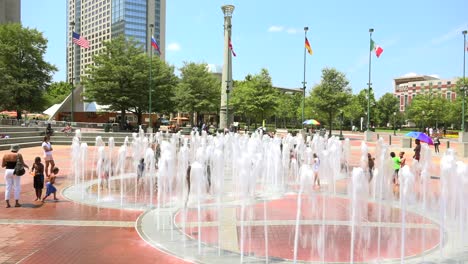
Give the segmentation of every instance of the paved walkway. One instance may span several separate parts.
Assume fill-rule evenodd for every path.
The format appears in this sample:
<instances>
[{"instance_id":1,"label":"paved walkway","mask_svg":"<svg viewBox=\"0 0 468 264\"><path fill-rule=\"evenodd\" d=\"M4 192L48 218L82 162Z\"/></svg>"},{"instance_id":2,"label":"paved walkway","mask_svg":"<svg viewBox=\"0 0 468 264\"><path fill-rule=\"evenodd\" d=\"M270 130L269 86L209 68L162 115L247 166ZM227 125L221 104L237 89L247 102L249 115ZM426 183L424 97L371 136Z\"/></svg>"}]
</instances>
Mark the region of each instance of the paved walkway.
<instances>
[{"instance_id":1,"label":"paved walkway","mask_svg":"<svg viewBox=\"0 0 468 264\"><path fill-rule=\"evenodd\" d=\"M58 194L59 202L48 200L44 204L33 201L35 196L32 181L32 177L27 174L22 177L21 208L5 208L5 202L0 203L0 263L160 263L186 263L186 262L155 249L142 240L135 230L135 221L142 211L128 211L91 207L66 200ZM71 150L69 146L54 146L54 154L56 165L61 169L56 185L59 191L72 182L68 177L70 170L70 154ZM42 151L40 147L19 150L24 157L27 164L31 166L35 156L42 156ZM4 169L1 169L0 186L0 196L4 198ZM1 151L1 157L9 151Z\"/></svg>"},{"instance_id":2,"label":"paved walkway","mask_svg":"<svg viewBox=\"0 0 468 264\"><path fill-rule=\"evenodd\" d=\"M185 261L160 251L152 247L140 238L135 229L135 221L142 212L137 210L123 210L93 207L68 201L59 194L59 202L49 200L44 203L34 202L34 193L32 177L27 174L22 177L21 208L5 208L5 202L0 203L0 263L185 263ZM71 146L55 146L54 155L57 166L61 169L56 185L59 191L73 182L69 177L71 165ZM353 156L351 164L356 166L359 161L359 148L363 134L345 134L351 141ZM26 163L31 166L35 156L42 156L42 151L40 147L19 150L25 158ZM392 150L400 152L400 137L392 137ZM0 176L0 196L4 197L4 177ZM439 165L441 155L434 157L434 164ZM406 149L409 162L411 162L412 150ZM375 141L367 144L372 154ZM438 175L438 166L434 166L432 171L433 175ZM446 151L444 142L441 146L441 152ZM1 156L10 151L0 151ZM4 175L4 169L0 169L0 174ZM457 146L453 141L452 146Z\"/></svg>"}]
</instances>

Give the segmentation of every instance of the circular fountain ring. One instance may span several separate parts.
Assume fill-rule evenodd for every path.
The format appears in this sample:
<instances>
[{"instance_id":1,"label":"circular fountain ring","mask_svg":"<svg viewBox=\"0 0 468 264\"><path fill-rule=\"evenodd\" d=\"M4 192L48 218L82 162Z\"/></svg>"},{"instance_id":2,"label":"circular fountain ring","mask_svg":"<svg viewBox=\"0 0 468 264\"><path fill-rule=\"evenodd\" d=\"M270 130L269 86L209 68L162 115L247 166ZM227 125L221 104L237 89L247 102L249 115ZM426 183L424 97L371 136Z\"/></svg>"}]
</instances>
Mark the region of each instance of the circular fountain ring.
<instances>
[{"instance_id":1,"label":"circular fountain ring","mask_svg":"<svg viewBox=\"0 0 468 264\"><path fill-rule=\"evenodd\" d=\"M114 194L110 196L105 194L107 192L103 191L102 197L98 197L97 193L89 191L93 186L100 184L99 179L95 179L87 181L78 184L74 184L64 188L62 191L62 195L66 198L75 202L78 203L96 207L105 208L117 209L132 210L145 210L153 208L154 206L142 203L128 202L122 199L119 199L118 194ZM117 182L121 180L133 179L136 178L136 173L125 173L125 174L114 176L108 179L111 181Z\"/></svg>"},{"instance_id":2,"label":"circular fountain ring","mask_svg":"<svg viewBox=\"0 0 468 264\"><path fill-rule=\"evenodd\" d=\"M185 230L183 230L179 208L166 208L147 211L138 218L136 228L142 239L154 247L168 253L190 261L207 263L234 262L239 262L240 254L239 249L233 249L231 242L235 242L234 248L239 245L239 239L222 235L224 239L220 249L217 245L217 232L218 224L216 219L216 213L210 212L216 209L216 204L206 205L201 206L202 215L211 215L209 219L205 217L201 222L201 238L199 243L197 220L197 208L188 208L187 219L193 219L185 224ZM439 230L438 222L413 210L407 212L407 217L411 222L406 224L407 235L406 241L412 241L409 245L405 257L405 263L422 263L423 259L427 261L439 261ZM269 239L268 256L270 260L292 261L292 251L286 252L292 248L290 231L288 245L288 232L281 233L282 229L294 230L295 212L289 220L266 218ZM324 224L330 234L334 228L339 235L329 236L333 239L342 240L347 234L350 224L349 220L342 221L336 220L326 220ZM324 263L348 263L349 258L343 258L344 251L349 250L349 240L345 247L333 248L325 253ZM288 214L288 208L294 208L295 198L289 199L285 198L265 201L281 215ZM252 233L256 236L261 235L264 228L263 219L254 218L254 220L245 222L246 228L252 228ZM251 250L249 255L244 252L244 261L265 261L265 253L260 246L256 250ZM461 256L455 251L450 243L446 242L443 246L446 259L456 256L455 259L468 259L468 252ZM393 252L385 258L385 263L400 263L400 248L398 243ZM300 226L312 228L319 228L324 223L320 220L302 220ZM239 236L240 229L239 222L231 217L231 227L222 226L221 230L229 229L234 232L234 236ZM396 229L395 234L399 234L401 223L397 222L381 223L383 229ZM235 212L240 206L240 201L235 201L228 204L222 203L223 210L234 209ZM372 235L376 235L377 228L379 223L369 222L366 225ZM332 196L326 194L327 199L340 199L346 203L349 199L345 196L336 195ZM312 259L305 259L298 257L298 261L310 261L319 263L323 260L315 256L308 256ZM412 244L416 240L421 241L418 235L425 233L425 246ZM355 259L356 263L375 259L370 254L367 258L362 256ZM263 206L263 201L257 201L252 205L259 211ZM252 245L262 244L264 237L253 241ZM400 210L393 204L381 204L385 206L391 206L391 211ZM444 235L448 237L455 235L447 228ZM340 252L339 257L329 252ZM381 251L385 249L384 242L382 242ZM423 232L416 232L423 229ZM281 243L286 241L286 245Z\"/></svg>"}]
</instances>

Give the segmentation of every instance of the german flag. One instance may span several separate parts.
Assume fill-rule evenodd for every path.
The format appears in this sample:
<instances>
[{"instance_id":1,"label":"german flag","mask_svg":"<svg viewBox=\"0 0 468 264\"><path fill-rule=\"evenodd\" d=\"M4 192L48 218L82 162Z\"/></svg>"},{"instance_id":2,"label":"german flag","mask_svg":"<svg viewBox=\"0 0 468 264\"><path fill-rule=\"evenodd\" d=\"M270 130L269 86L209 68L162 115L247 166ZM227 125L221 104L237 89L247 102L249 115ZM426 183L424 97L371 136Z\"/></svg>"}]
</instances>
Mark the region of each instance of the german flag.
<instances>
[{"instance_id":1,"label":"german flag","mask_svg":"<svg viewBox=\"0 0 468 264\"><path fill-rule=\"evenodd\" d=\"M308 40L306 36L305 41L305 47L310 55L314 54L313 53L312 49Z\"/></svg>"}]
</instances>

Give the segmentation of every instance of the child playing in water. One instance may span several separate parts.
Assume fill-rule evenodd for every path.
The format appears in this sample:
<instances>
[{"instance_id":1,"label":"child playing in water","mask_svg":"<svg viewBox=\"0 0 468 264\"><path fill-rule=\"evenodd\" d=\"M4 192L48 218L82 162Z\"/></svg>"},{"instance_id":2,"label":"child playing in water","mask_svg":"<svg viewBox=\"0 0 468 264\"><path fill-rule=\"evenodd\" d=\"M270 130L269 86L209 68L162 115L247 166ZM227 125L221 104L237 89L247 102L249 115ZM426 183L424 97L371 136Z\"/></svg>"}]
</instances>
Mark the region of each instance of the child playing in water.
<instances>
[{"instance_id":1,"label":"child playing in water","mask_svg":"<svg viewBox=\"0 0 468 264\"><path fill-rule=\"evenodd\" d=\"M35 163L33 165L31 169L31 173L33 176L33 185L35 190L36 196L35 202L41 200L42 194L42 190L44 187L44 166L41 162L41 158L40 157L36 157L35 159Z\"/></svg>"},{"instance_id":2,"label":"child playing in water","mask_svg":"<svg viewBox=\"0 0 468 264\"><path fill-rule=\"evenodd\" d=\"M319 168L320 164L320 160L315 152L313 155L313 163L314 181L314 187L317 182L317 185L319 189L320 187Z\"/></svg>"},{"instance_id":3,"label":"child playing in water","mask_svg":"<svg viewBox=\"0 0 468 264\"><path fill-rule=\"evenodd\" d=\"M54 167L52 170L53 175L49 175L49 177L47 177L46 190L46 196L42 199L43 203L49 195L52 194L53 194L55 202L59 200L56 197L56 193L57 189L54 186L54 185L56 178L57 173L58 175L59 169L58 167Z\"/></svg>"},{"instance_id":4,"label":"child playing in water","mask_svg":"<svg viewBox=\"0 0 468 264\"><path fill-rule=\"evenodd\" d=\"M144 172L145 168L144 158L141 158L139 164L138 163L137 174L137 181L139 182L142 177L144 176Z\"/></svg>"}]
</instances>

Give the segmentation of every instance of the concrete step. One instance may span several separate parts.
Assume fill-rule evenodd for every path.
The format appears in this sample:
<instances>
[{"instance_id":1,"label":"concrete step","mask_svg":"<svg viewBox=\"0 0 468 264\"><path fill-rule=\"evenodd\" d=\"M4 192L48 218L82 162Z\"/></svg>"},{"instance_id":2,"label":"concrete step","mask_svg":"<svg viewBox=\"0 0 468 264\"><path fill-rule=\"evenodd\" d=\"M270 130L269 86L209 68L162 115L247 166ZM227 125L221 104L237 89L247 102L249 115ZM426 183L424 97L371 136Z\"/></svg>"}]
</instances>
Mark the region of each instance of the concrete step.
<instances>
[{"instance_id":1,"label":"concrete step","mask_svg":"<svg viewBox=\"0 0 468 264\"><path fill-rule=\"evenodd\" d=\"M23 143L28 142L42 142L43 138L43 136L28 136L26 137L18 137L6 138L0 139L0 145L13 144Z\"/></svg>"},{"instance_id":2,"label":"concrete step","mask_svg":"<svg viewBox=\"0 0 468 264\"><path fill-rule=\"evenodd\" d=\"M42 138L45 134L45 132L43 131L19 131L21 132L16 132L0 133L0 134L5 135L6 135L10 138L27 137L42 136Z\"/></svg>"},{"instance_id":3,"label":"concrete step","mask_svg":"<svg viewBox=\"0 0 468 264\"><path fill-rule=\"evenodd\" d=\"M12 126L0 126L0 133L2 134L16 132L35 132L39 131L44 132L45 130L45 128L39 127L30 127Z\"/></svg>"},{"instance_id":4,"label":"concrete step","mask_svg":"<svg viewBox=\"0 0 468 264\"><path fill-rule=\"evenodd\" d=\"M18 144L21 148L25 148L41 146L42 142L43 141L38 141L34 142L30 141L32 142L15 143L13 144ZM0 150L8 150L10 149L12 144L4 144L0 145Z\"/></svg>"},{"instance_id":5,"label":"concrete step","mask_svg":"<svg viewBox=\"0 0 468 264\"><path fill-rule=\"evenodd\" d=\"M51 144L54 145L67 145L71 146L72 142L73 141L69 140L71 141L62 140L58 141L51 141ZM95 146L95 141L81 141L81 143L85 142L89 146ZM119 147L119 146L123 145L124 141L116 141L114 142L115 146ZM107 142L105 142L106 144L107 146Z\"/></svg>"}]
</instances>

